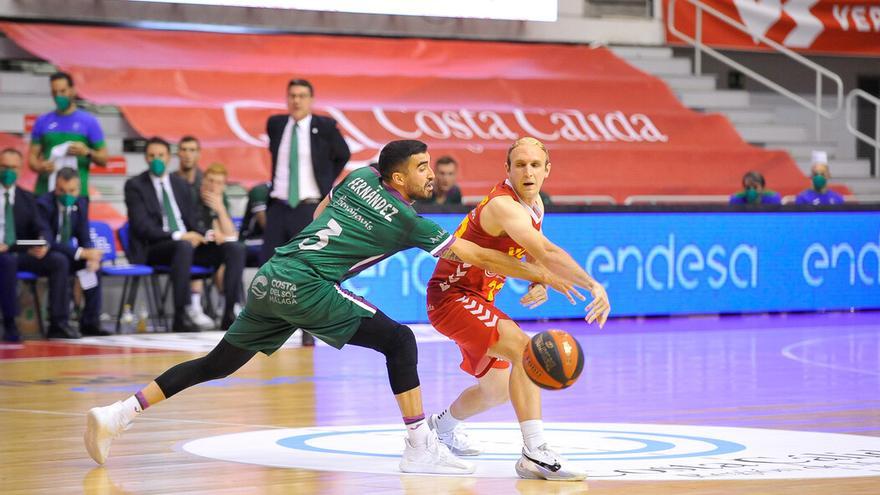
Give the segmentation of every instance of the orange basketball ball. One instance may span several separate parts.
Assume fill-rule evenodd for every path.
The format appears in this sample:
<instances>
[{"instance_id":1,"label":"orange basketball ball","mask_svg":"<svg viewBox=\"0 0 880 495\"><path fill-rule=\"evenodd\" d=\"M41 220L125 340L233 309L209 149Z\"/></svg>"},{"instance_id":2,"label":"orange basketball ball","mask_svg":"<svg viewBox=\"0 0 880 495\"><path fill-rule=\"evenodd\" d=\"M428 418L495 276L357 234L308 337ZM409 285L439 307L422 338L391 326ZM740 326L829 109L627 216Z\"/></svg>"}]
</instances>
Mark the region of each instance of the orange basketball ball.
<instances>
[{"instance_id":1,"label":"orange basketball ball","mask_svg":"<svg viewBox=\"0 0 880 495\"><path fill-rule=\"evenodd\" d=\"M583 370L584 360L581 345L568 333L561 330L548 330L532 337L528 346L523 351L523 366L528 376L535 384L544 389L553 390L565 389L575 383Z\"/></svg>"}]
</instances>

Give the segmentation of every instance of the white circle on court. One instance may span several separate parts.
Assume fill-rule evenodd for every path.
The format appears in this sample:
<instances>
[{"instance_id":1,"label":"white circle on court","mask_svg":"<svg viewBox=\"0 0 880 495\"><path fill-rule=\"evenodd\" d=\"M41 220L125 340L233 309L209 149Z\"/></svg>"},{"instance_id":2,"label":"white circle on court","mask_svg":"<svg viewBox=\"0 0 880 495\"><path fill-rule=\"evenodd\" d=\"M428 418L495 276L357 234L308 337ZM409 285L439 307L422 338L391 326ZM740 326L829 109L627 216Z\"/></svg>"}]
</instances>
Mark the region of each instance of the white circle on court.
<instances>
[{"instance_id":1,"label":"white circle on court","mask_svg":"<svg viewBox=\"0 0 880 495\"><path fill-rule=\"evenodd\" d=\"M880 437L767 429L676 425L595 423L547 423L544 434L553 448L587 471L590 479L651 480L719 480L820 478L880 476ZM189 453L214 459L267 466L318 470L399 475L398 465L404 445L404 430L401 424L335 426L265 430L208 437L188 442L182 448ZM468 423L467 432L482 444L483 454L466 458L477 465L476 477L515 478L514 464L520 455L521 435L516 423Z\"/></svg>"}]
</instances>

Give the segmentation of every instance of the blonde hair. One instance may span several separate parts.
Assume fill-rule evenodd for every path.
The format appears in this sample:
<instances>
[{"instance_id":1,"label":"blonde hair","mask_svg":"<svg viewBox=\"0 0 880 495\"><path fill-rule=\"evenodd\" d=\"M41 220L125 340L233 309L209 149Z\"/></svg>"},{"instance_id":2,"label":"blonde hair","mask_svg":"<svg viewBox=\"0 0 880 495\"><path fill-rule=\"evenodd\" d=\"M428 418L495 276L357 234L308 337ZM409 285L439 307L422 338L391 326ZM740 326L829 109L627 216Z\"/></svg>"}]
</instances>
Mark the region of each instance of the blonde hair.
<instances>
[{"instance_id":1,"label":"blonde hair","mask_svg":"<svg viewBox=\"0 0 880 495\"><path fill-rule=\"evenodd\" d=\"M216 174L223 175L225 178L228 177L228 173L226 167L221 163L216 162L211 164L205 169L204 173L205 175L210 174Z\"/></svg>"},{"instance_id":2,"label":"blonde hair","mask_svg":"<svg viewBox=\"0 0 880 495\"><path fill-rule=\"evenodd\" d=\"M511 154L517 147L525 145L533 145L541 149L545 153L546 159L545 165L550 163L550 159L549 152L544 144L539 140L530 136L526 136L518 139L508 148L506 163L509 167L511 165L510 158Z\"/></svg>"}]
</instances>

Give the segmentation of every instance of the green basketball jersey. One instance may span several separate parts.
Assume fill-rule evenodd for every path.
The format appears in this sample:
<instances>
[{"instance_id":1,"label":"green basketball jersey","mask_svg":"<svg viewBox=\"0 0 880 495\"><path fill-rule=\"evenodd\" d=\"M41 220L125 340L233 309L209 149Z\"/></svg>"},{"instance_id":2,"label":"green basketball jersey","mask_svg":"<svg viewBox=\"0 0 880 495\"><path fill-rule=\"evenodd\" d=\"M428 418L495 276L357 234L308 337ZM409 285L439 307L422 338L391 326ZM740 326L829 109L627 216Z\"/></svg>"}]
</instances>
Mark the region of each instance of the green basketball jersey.
<instances>
[{"instance_id":1,"label":"green basketball jersey","mask_svg":"<svg viewBox=\"0 0 880 495\"><path fill-rule=\"evenodd\" d=\"M376 168L369 166L354 171L340 184L331 191L329 204L322 214L289 243L277 249L271 262L283 262L285 258L293 258L309 265L324 279L337 282L348 278L399 251L412 247L417 247L437 256L453 243L455 237L432 221L420 216L397 191L384 185Z\"/></svg>"}]
</instances>

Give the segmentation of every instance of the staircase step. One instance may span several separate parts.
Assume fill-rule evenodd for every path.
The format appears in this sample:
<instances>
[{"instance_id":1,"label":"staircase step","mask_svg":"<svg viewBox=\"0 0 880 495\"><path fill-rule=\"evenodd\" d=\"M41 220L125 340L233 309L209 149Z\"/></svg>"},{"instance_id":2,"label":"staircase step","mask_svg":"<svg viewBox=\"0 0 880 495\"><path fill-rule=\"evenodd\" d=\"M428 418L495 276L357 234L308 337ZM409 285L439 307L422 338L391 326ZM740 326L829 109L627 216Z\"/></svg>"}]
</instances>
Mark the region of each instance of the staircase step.
<instances>
[{"instance_id":1,"label":"staircase step","mask_svg":"<svg viewBox=\"0 0 880 495\"><path fill-rule=\"evenodd\" d=\"M810 160L813 150L822 150L826 151L830 160L834 160L837 155L837 142L818 142L796 143L770 142L763 141L754 141L751 143L773 150L781 150L788 151L795 160L805 159Z\"/></svg>"},{"instance_id":2,"label":"staircase step","mask_svg":"<svg viewBox=\"0 0 880 495\"><path fill-rule=\"evenodd\" d=\"M629 64L643 71L656 76L673 75L687 75L691 73L691 63L689 59L685 58L657 59L647 58L635 58L626 60Z\"/></svg>"},{"instance_id":3,"label":"staircase step","mask_svg":"<svg viewBox=\"0 0 880 495\"><path fill-rule=\"evenodd\" d=\"M636 59L669 59L673 58L673 52L671 48L667 47L645 46L610 46L609 49L616 55L627 60Z\"/></svg>"},{"instance_id":4,"label":"staircase step","mask_svg":"<svg viewBox=\"0 0 880 495\"><path fill-rule=\"evenodd\" d=\"M802 142L809 139L808 132L804 127L778 124L757 124L733 123L744 140L751 142Z\"/></svg>"},{"instance_id":5,"label":"staircase step","mask_svg":"<svg viewBox=\"0 0 880 495\"><path fill-rule=\"evenodd\" d=\"M694 75L667 75L660 78L666 82L668 86L672 89L680 92L689 90L708 91L716 89L716 77L712 75L692 76Z\"/></svg>"},{"instance_id":6,"label":"staircase step","mask_svg":"<svg viewBox=\"0 0 880 495\"><path fill-rule=\"evenodd\" d=\"M774 122L775 118L775 113L768 110L764 110L748 108L749 109L717 109L713 111L726 116L733 124L768 124Z\"/></svg>"},{"instance_id":7,"label":"staircase step","mask_svg":"<svg viewBox=\"0 0 880 495\"><path fill-rule=\"evenodd\" d=\"M863 178L861 179L843 179L838 181L844 184L856 195L871 195L877 197L875 201L880 199L880 179L876 178Z\"/></svg>"},{"instance_id":8,"label":"staircase step","mask_svg":"<svg viewBox=\"0 0 880 495\"><path fill-rule=\"evenodd\" d=\"M0 74L0 93L7 94L37 95L43 97L45 101L50 102L49 93L49 80L46 76L20 72L14 72L2 71Z\"/></svg>"},{"instance_id":9,"label":"staircase step","mask_svg":"<svg viewBox=\"0 0 880 495\"><path fill-rule=\"evenodd\" d=\"M684 105L694 108L709 109L726 108L745 108L749 106L749 96L748 92L739 90L712 90L710 91L681 91L679 95L681 100Z\"/></svg>"}]
</instances>

